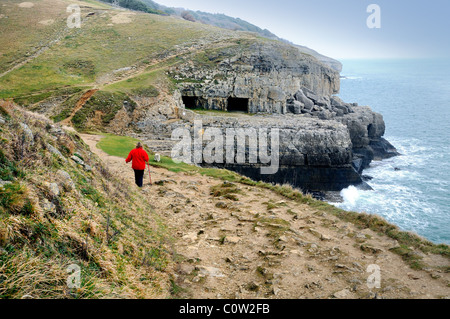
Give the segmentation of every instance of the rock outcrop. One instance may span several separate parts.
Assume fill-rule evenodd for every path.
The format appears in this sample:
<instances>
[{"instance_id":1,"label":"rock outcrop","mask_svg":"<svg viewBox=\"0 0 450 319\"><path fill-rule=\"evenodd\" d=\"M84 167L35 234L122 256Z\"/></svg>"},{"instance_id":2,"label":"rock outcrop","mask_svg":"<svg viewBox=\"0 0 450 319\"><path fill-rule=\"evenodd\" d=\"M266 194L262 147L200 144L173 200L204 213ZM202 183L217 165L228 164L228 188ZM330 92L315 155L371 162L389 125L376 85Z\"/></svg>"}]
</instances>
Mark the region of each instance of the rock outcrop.
<instances>
[{"instance_id":1,"label":"rock outcrop","mask_svg":"<svg viewBox=\"0 0 450 319\"><path fill-rule=\"evenodd\" d=\"M298 48L278 42L256 43L235 45L198 56L187 63L172 69L169 74L178 82L186 107L228 111L236 109L252 113L258 112L284 114L289 113L288 105L301 86L321 96L329 96L339 91L339 73L312 57L301 52Z\"/></svg>"},{"instance_id":2,"label":"rock outcrop","mask_svg":"<svg viewBox=\"0 0 450 319\"><path fill-rule=\"evenodd\" d=\"M136 125L144 132L154 131L159 135L168 135L177 128L188 127L192 135L196 134L194 120L202 120L203 129L213 128L225 135L227 129L246 129L261 131L279 130L279 166L277 171L271 174L260 174L263 164L249 161L245 163L224 160L213 163L206 161L194 163L231 169L255 179L279 183L288 183L308 191L338 191L351 185L359 185L370 188L361 178L362 171L370 165L371 161L398 155L394 147L382 137L385 132L385 124L382 115L374 112L368 107L342 101L338 96L340 81L339 72L293 46L273 41L234 44L194 55L169 70L168 75L177 83L178 89L175 94L181 105L181 111L174 112L184 121L165 124L164 130L154 123L162 123L160 114L156 117L142 120ZM230 117L223 113L218 116L201 115L186 109L200 109L230 112ZM260 145L252 146L248 140L246 150L247 160L252 147L259 151ZM245 135L236 139L248 139Z\"/></svg>"},{"instance_id":3,"label":"rock outcrop","mask_svg":"<svg viewBox=\"0 0 450 319\"><path fill-rule=\"evenodd\" d=\"M206 166L210 166L229 169L258 180L275 183L290 184L308 191L337 191L352 185L359 185L364 188L370 188L362 179L360 175L354 167L353 144L347 126L337 121L325 120L317 118L308 118L301 115L273 115L269 117L262 115L236 117L208 116L203 116L186 109L182 114L183 123L177 127L188 127L190 136L196 138L198 131L204 132L205 136L210 134L209 129L216 130L216 135L222 136L224 140L230 139L229 132L236 133L236 140L232 137L233 142L231 146L234 151L231 158L227 153L226 147L220 150L222 157L212 163L203 158L200 163L194 157L194 147L191 143L192 157L192 162ZM267 138L267 154L271 161L261 162L261 148L266 146L261 144L260 132L264 132L263 138ZM239 145L244 145L245 164L237 158ZM206 137L201 140L202 150L206 149L213 138ZM277 138L278 146L274 147L273 131L276 129L279 134ZM264 174L261 168L275 167L277 168ZM270 157L277 151L277 158ZM196 127L194 123L201 123L201 127ZM252 139L252 133L259 136Z\"/></svg>"}]
</instances>

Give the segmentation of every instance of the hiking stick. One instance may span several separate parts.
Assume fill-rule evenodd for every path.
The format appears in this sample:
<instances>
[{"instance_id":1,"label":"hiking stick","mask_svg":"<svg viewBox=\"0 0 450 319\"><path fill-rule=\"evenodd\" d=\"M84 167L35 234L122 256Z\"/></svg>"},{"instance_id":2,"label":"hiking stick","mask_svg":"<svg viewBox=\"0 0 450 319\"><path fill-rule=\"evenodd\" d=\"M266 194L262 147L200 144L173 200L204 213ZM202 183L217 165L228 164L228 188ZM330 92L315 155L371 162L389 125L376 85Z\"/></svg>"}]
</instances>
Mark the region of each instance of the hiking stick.
<instances>
[{"instance_id":1,"label":"hiking stick","mask_svg":"<svg viewBox=\"0 0 450 319\"><path fill-rule=\"evenodd\" d=\"M148 163L148 168L150 181L150 185L152 185L151 173L150 168L150 166L148 162L147 165Z\"/></svg>"}]
</instances>

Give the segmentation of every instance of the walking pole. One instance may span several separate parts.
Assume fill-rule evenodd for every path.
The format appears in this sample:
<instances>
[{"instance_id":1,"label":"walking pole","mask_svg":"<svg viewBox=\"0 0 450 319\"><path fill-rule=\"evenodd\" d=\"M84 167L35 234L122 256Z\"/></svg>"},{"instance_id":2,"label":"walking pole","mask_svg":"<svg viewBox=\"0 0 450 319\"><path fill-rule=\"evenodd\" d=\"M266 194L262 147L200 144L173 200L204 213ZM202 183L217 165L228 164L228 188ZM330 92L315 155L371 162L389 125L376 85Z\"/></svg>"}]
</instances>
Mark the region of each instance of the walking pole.
<instances>
[{"instance_id":1,"label":"walking pole","mask_svg":"<svg viewBox=\"0 0 450 319\"><path fill-rule=\"evenodd\" d=\"M152 185L152 181L151 177L150 166L148 162L147 165L148 163L148 168L150 181L150 185Z\"/></svg>"}]
</instances>

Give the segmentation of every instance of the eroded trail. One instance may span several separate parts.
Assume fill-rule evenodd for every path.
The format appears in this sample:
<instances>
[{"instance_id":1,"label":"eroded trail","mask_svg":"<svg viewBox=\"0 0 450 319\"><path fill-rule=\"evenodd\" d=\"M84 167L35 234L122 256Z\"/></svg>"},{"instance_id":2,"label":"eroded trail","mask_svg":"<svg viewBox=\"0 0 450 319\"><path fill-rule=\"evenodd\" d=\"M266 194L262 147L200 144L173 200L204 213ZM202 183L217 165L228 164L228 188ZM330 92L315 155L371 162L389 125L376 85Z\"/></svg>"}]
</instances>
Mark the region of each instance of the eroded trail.
<instances>
[{"instance_id":1,"label":"eroded trail","mask_svg":"<svg viewBox=\"0 0 450 319\"><path fill-rule=\"evenodd\" d=\"M98 90L99 89L92 89L85 92L77 103L73 110L72 111L70 116L62 121L61 124L62 125L67 125L71 124L71 122L76 113L81 109L82 109L87 102Z\"/></svg>"},{"instance_id":2,"label":"eroded trail","mask_svg":"<svg viewBox=\"0 0 450 319\"><path fill-rule=\"evenodd\" d=\"M283 298L435 298L450 297L448 266L448 259L434 255L424 255L423 261L429 265L428 270L413 271L400 257L388 250L399 245L396 241L367 229L362 230L336 217L287 199L269 190L237 184L225 184L220 180L205 176L171 172L164 169L152 168L152 178L158 185L149 186L147 173L143 191L150 200L154 209L165 221L176 240L174 248L180 256L176 284L182 288L183 298ZM112 172L134 184L133 170L120 158L110 156L95 147L101 136L80 135L91 148L108 166ZM368 288L367 281L371 273L367 272L368 265L377 265L381 271L381 288ZM222 189L234 189L229 199L219 196Z\"/></svg>"}]
</instances>

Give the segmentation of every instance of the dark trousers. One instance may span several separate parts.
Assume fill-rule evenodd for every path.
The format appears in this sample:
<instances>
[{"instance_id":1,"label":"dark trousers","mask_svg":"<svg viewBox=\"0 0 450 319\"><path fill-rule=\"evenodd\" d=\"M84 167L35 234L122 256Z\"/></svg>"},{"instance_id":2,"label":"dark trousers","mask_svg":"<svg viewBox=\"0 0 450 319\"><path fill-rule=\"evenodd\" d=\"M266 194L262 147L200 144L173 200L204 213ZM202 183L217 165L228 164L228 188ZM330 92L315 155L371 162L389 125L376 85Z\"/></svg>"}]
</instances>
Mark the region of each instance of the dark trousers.
<instances>
[{"instance_id":1,"label":"dark trousers","mask_svg":"<svg viewBox=\"0 0 450 319\"><path fill-rule=\"evenodd\" d=\"M145 170L134 170L135 174L135 182L137 186L142 188L143 186L143 182L144 174Z\"/></svg>"}]
</instances>

